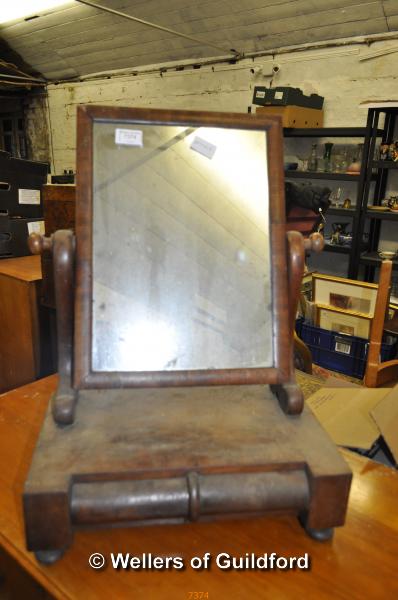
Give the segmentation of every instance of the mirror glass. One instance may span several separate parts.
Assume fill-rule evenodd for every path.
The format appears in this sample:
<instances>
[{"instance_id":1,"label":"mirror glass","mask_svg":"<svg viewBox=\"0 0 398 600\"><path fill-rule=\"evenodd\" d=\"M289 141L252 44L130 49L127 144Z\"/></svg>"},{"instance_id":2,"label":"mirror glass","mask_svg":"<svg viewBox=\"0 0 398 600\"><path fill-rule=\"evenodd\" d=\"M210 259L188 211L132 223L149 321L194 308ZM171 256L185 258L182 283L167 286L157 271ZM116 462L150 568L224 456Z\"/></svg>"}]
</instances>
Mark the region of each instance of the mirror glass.
<instances>
[{"instance_id":1,"label":"mirror glass","mask_svg":"<svg viewBox=\"0 0 398 600\"><path fill-rule=\"evenodd\" d=\"M152 125L95 121L93 136L93 242L92 371L147 371L252 368L273 366L268 180L265 132L222 128Z\"/></svg>"}]
</instances>

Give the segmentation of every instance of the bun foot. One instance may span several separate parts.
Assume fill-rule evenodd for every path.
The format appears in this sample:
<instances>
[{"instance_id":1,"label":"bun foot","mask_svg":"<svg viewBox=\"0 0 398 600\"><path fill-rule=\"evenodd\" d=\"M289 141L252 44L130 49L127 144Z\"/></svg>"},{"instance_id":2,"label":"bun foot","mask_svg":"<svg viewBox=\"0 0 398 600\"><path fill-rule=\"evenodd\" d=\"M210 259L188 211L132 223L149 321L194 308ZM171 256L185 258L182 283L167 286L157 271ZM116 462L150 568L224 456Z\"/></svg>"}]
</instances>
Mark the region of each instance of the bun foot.
<instances>
[{"instance_id":1,"label":"bun foot","mask_svg":"<svg viewBox=\"0 0 398 600\"><path fill-rule=\"evenodd\" d=\"M300 516L299 521L301 525L309 537L317 541L321 542L330 540L333 536L334 532L334 527L328 528L320 528L320 529L308 527L306 523L306 518Z\"/></svg>"},{"instance_id":2,"label":"bun foot","mask_svg":"<svg viewBox=\"0 0 398 600\"><path fill-rule=\"evenodd\" d=\"M49 565L53 564L59 560L62 556L64 554L64 550L53 550L37 551L34 553L36 560L40 563L44 565Z\"/></svg>"},{"instance_id":3,"label":"bun foot","mask_svg":"<svg viewBox=\"0 0 398 600\"><path fill-rule=\"evenodd\" d=\"M316 529L309 528L305 528L306 533L313 539L320 542L327 541L331 539L332 539L334 532L334 528Z\"/></svg>"}]
</instances>

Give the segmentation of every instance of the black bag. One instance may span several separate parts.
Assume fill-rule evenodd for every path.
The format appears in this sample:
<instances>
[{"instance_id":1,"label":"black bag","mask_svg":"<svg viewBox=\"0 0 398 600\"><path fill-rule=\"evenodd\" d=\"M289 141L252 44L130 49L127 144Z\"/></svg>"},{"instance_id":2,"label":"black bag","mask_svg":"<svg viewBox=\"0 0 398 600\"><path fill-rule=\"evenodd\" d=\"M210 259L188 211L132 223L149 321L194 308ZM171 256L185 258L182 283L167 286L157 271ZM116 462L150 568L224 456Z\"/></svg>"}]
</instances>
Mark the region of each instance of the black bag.
<instances>
[{"instance_id":1,"label":"black bag","mask_svg":"<svg viewBox=\"0 0 398 600\"><path fill-rule=\"evenodd\" d=\"M329 198L332 191L327 187L307 185L302 185L300 186L290 182L285 182L286 212L287 215L293 206L298 206L312 211L318 215L321 209L322 213L325 213L330 204Z\"/></svg>"}]
</instances>

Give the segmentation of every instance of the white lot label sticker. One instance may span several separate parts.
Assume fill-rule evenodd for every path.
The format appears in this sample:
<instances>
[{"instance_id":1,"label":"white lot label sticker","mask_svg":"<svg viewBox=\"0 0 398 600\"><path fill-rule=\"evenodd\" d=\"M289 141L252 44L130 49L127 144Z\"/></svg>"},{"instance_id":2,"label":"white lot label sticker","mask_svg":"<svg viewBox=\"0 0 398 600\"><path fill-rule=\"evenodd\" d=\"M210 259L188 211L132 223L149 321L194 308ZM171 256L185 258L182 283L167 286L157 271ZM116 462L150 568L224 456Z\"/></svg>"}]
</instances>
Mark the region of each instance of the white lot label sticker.
<instances>
[{"instance_id":1,"label":"white lot label sticker","mask_svg":"<svg viewBox=\"0 0 398 600\"><path fill-rule=\"evenodd\" d=\"M350 354L351 348L351 344L349 343L345 343L340 341L336 341L335 344L335 351L340 353L349 354Z\"/></svg>"},{"instance_id":2,"label":"white lot label sticker","mask_svg":"<svg viewBox=\"0 0 398 600\"><path fill-rule=\"evenodd\" d=\"M256 98L265 98L265 91L257 91L256 94Z\"/></svg>"},{"instance_id":3,"label":"white lot label sticker","mask_svg":"<svg viewBox=\"0 0 398 600\"><path fill-rule=\"evenodd\" d=\"M276 91L278 92L275 92L275 99L280 100L283 98L284 93L280 91Z\"/></svg>"},{"instance_id":4,"label":"white lot label sticker","mask_svg":"<svg viewBox=\"0 0 398 600\"><path fill-rule=\"evenodd\" d=\"M136 130L117 128L115 131L115 143L119 145L133 146L138 147L143 147L143 134L142 130Z\"/></svg>"},{"instance_id":5,"label":"white lot label sticker","mask_svg":"<svg viewBox=\"0 0 398 600\"><path fill-rule=\"evenodd\" d=\"M191 149L197 152L210 159L212 159L216 151L217 147L213 144L196 135L190 146Z\"/></svg>"},{"instance_id":6,"label":"white lot label sticker","mask_svg":"<svg viewBox=\"0 0 398 600\"><path fill-rule=\"evenodd\" d=\"M18 198L19 204L25 204L40 205L40 190L30 189L19 189L18 192Z\"/></svg>"},{"instance_id":7,"label":"white lot label sticker","mask_svg":"<svg viewBox=\"0 0 398 600\"><path fill-rule=\"evenodd\" d=\"M38 233L42 235L46 234L45 233L44 221L34 221L32 222L28 222L27 224L28 232L29 234L34 233Z\"/></svg>"}]
</instances>

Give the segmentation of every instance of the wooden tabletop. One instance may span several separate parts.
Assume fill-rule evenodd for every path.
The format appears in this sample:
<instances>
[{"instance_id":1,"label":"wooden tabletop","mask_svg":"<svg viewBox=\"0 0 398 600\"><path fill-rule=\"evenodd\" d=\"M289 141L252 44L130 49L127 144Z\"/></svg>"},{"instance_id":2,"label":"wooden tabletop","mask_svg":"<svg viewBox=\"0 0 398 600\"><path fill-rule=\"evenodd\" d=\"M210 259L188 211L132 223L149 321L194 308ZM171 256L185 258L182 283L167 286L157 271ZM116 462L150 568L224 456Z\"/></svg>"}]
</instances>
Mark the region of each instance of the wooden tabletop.
<instances>
[{"instance_id":1,"label":"wooden tabletop","mask_svg":"<svg viewBox=\"0 0 398 600\"><path fill-rule=\"evenodd\" d=\"M40 566L25 548L21 502L21 494L31 457L50 396L56 385L56 377L52 376L0 396L0 544L38 581L56 598L79 599L126 598L160 600L174 598L191 600L268 598L273 600L302 598L317 599L336 598L359 599L398 598L397 558L398 554L398 472L346 451L344 456L354 473L346 526L336 529L332 542L319 543L307 538L294 517L284 516L201 524L77 532L73 546L58 563L50 567ZM272 552L285 557L310 555L310 570L220 570L215 563L217 555L224 552L238 558L254 552L258 557ZM185 570L115 570L109 565L111 552L129 553L133 556L151 555L182 557L188 566ZM207 551L212 557L212 566L209 570L196 571L188 564L193 556L203 556ZM94 551L103 554L108 562L107 568L97 571L89 568L88 559ZM209 592L202 596L193 592Z\"/></svg>"},{"instance_id":2,"label":"wooden tabletop","mask_svg":"<svg viewBox=\"0 0 398 600\"><path fill-rule=\"evenodd\" d=\"M30 282L40 280L42 279L41 262L40 256L34 256L29 256L0 260L0 273L23 281Z\"/></svg>"}]
</instances>

